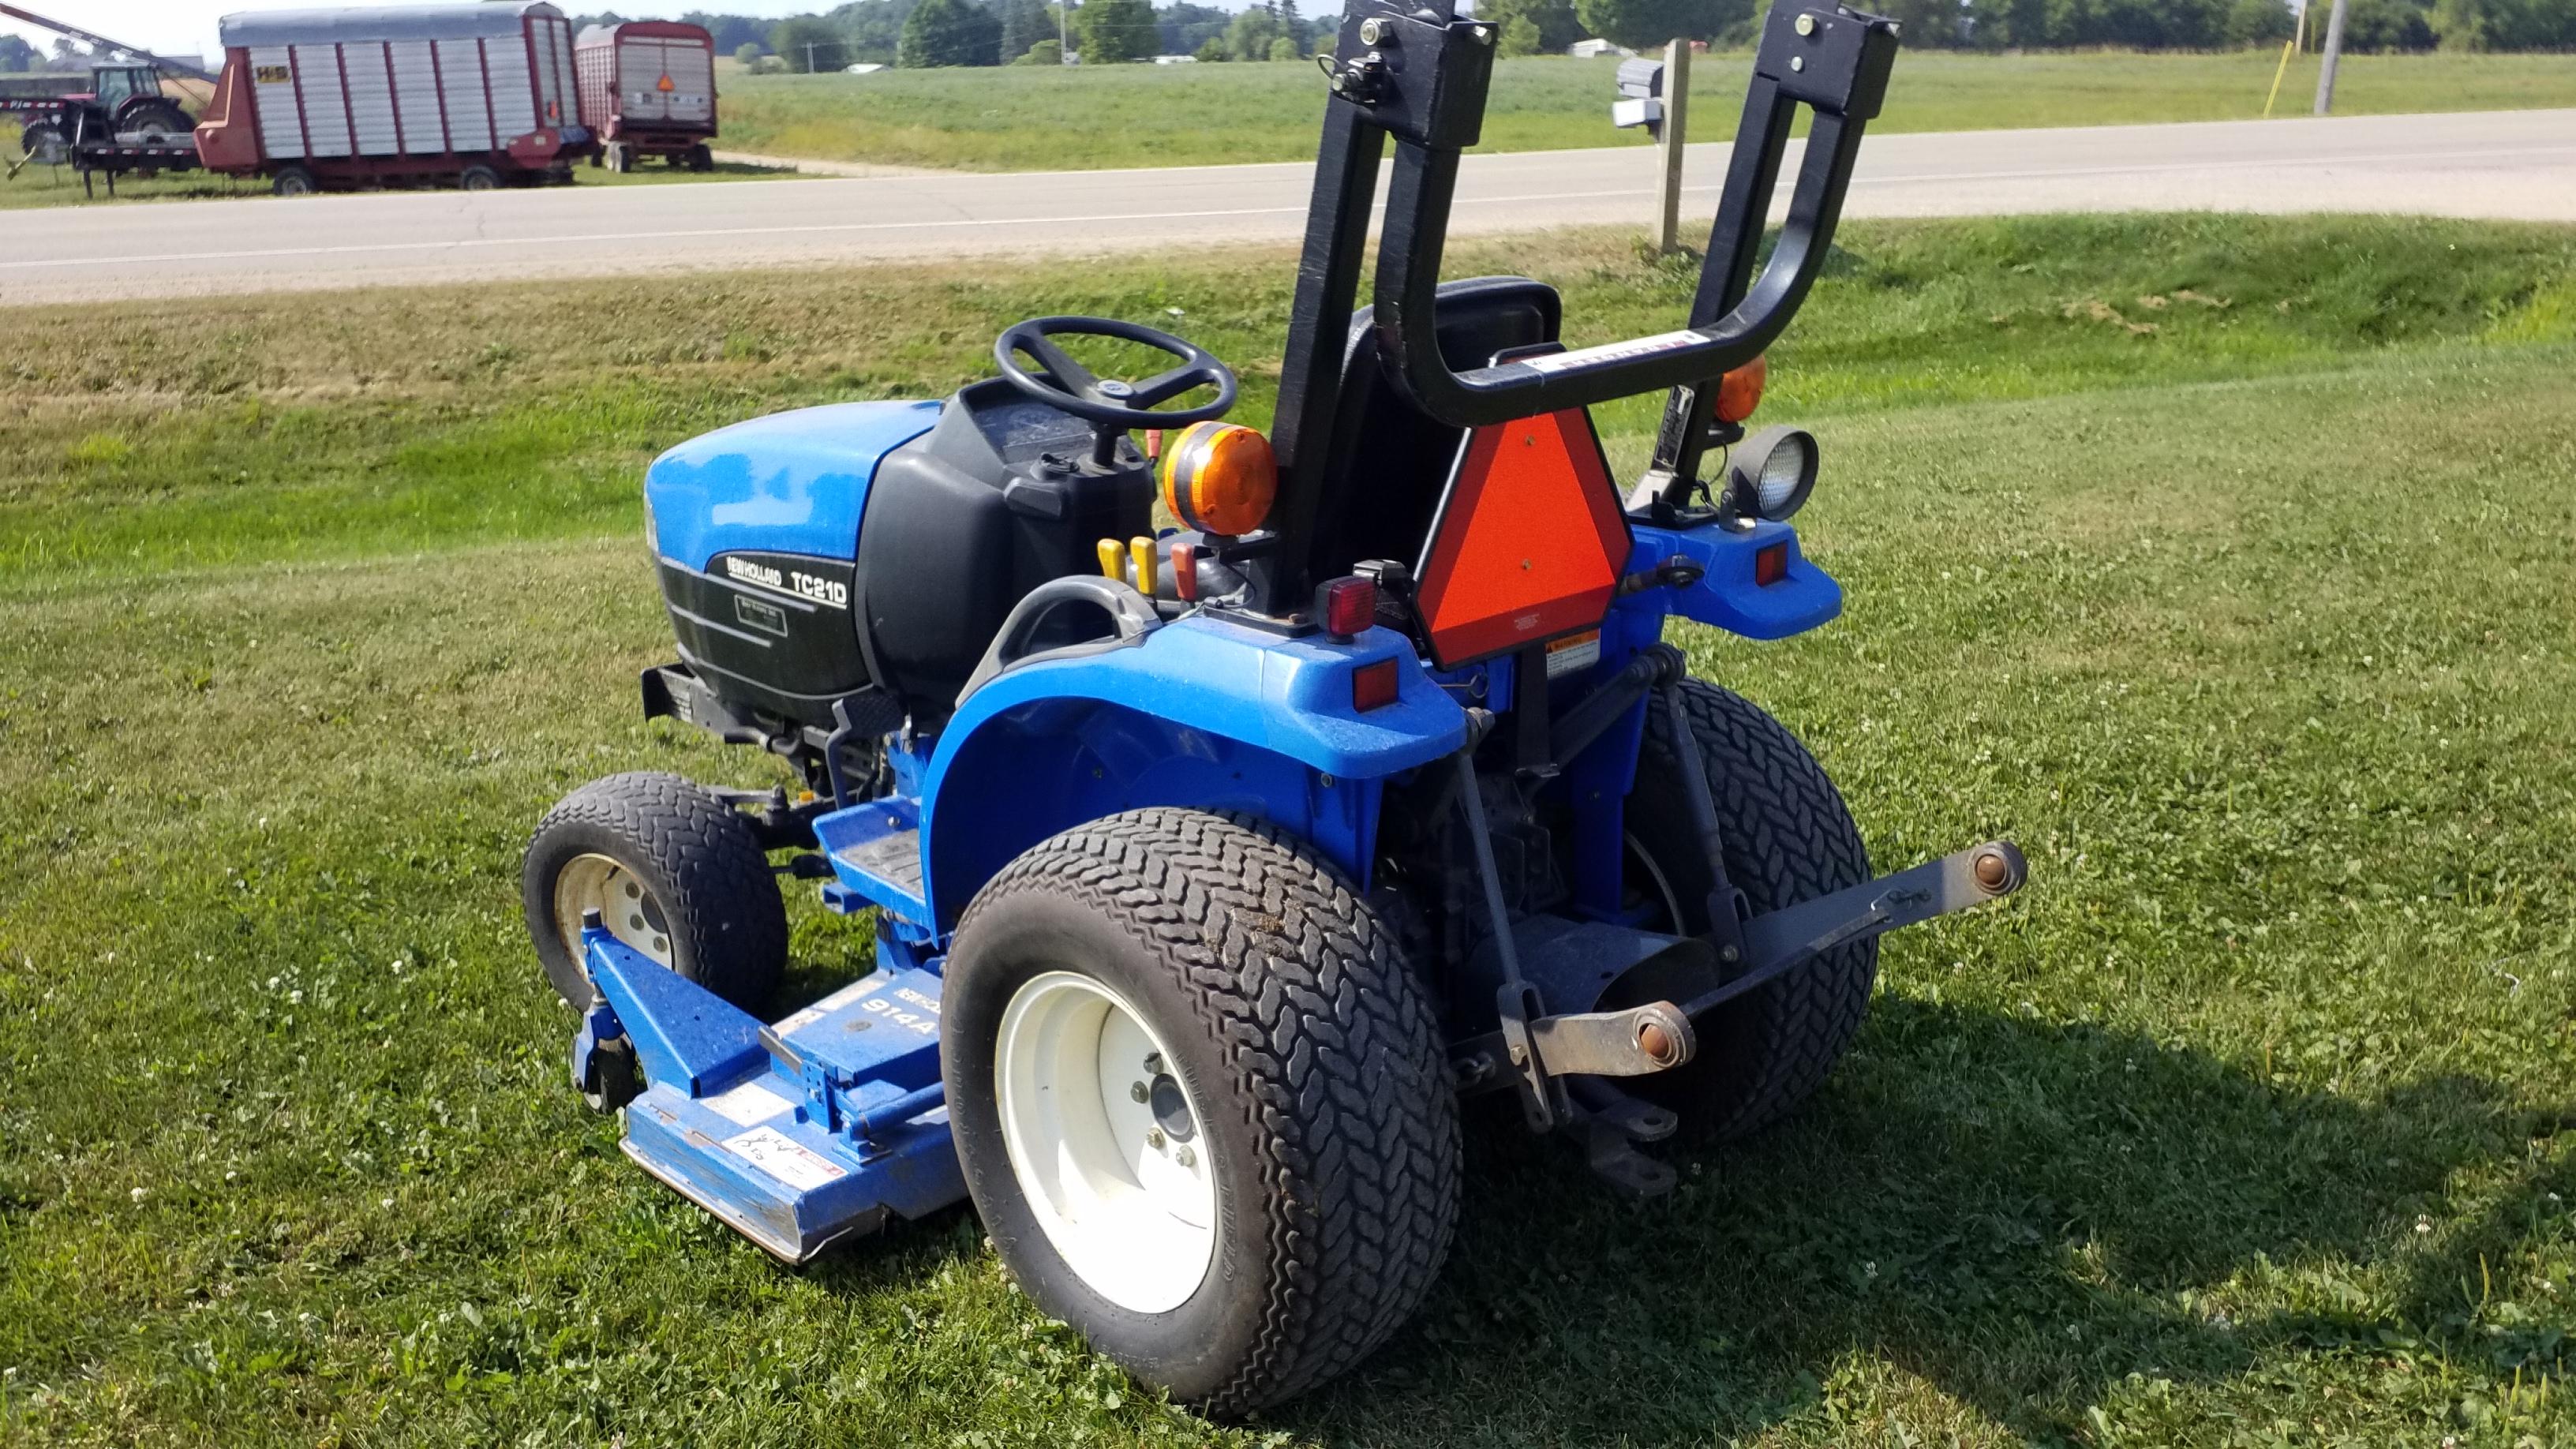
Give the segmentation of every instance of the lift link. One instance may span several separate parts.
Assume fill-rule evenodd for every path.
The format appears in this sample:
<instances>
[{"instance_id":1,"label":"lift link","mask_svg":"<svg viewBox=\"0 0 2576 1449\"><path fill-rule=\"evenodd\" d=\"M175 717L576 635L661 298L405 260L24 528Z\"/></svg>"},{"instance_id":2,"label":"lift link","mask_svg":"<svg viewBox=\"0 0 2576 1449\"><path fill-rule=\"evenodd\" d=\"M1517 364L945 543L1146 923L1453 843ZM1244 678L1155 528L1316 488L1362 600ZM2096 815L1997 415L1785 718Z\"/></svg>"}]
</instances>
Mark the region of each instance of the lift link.
<instances>
[{"instance_id":1,"label":"lift link","mask_svg":"<svg viewBox=\"0 0 2576 1449\"><path fill-rule=\"evenodd\" d=\"M1505 1054L1522 1083L1524 1115L1532 1132L1545 1133L1567 1118L1569 1110L1563 1087L1548 1074L1531 1031L1531 1022L1545 1011L1536 991L1521 974L1473 763L1474 751L1491 724L1491 716L1476 710L1485 728L1471 727L1468 743L1453 757L1472 852L1503 981L1497 992L1497 1008Z\"/></svg>"}]
</instances>

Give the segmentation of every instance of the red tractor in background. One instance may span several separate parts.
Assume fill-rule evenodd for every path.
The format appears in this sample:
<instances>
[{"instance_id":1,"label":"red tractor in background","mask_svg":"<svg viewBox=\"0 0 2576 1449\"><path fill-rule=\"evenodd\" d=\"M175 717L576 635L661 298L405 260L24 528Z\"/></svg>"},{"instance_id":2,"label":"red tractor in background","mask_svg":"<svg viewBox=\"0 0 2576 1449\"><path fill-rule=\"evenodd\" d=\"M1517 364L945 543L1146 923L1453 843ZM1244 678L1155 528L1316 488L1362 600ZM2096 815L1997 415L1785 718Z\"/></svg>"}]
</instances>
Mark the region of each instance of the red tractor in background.
<instances>
[{"instance_id":1,"label":"red tractor in background","mask_svg":"<svg viewBox=\"0 0 2576 1449\"><path fill-rule=\"evenodd\" d=\"M77 77L33 77L13 84L29 88L16 94L0 93L0 112L20 122L20 151L46 165L63 161L76 140L129 136L186 143L194 123L178 103L163 94L159 69L153 65L99 64L92 69L90 91L55 91L50 86L76 81Z\"/></svg>"},{"instance_id":2,"label":"red tractor in background","mask_svg":"<svg viewBox=\"0 0 2576 1449\"><path fill-rule=\"evenodd\" d=\"M100 55L126 54L133 62L98 61L92 65L89 91L79 91L77 75L36 75L0 80L0 115L18 120L21 152L45 165L62 164L82 145L112 144L126 137L155 150L190 147L193 119L162 90L164 74L211 83L214 77L195 65L173 60L1 2L0 14L84 42Z\"/></svg>"}]
</instances>

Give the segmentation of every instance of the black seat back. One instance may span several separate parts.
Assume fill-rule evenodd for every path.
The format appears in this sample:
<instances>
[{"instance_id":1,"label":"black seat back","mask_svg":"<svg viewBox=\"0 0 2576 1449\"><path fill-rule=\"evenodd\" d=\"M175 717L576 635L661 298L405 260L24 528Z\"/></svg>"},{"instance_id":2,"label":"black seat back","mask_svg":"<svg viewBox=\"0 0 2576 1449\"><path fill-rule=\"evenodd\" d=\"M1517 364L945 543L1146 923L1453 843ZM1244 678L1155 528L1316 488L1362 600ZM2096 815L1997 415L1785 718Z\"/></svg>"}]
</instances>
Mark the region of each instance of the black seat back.
<instances>
[{"instance_id":1,"label":"black seat back","mask_svg":"<svg viewBox=\"0 0 2576 1449\"><path fill-rule=\"evenodd\" d=\"M1324 580L1348 573L1359 561L1384 558L1412 567L1418 562L1464 431L1430 419L1411 405L1382 370L1373 332L1373 307L1362 307L1353 314L1343 365L1341 400L1309 553L1309 579ZM1444 282L1437 293L1437 336L1443 356L1454 370L1487 365L1498 352L1557 341L1561 318L1560 296L1549 285L1519 277L1482 277Z\"/></svg>"}]
</instances>

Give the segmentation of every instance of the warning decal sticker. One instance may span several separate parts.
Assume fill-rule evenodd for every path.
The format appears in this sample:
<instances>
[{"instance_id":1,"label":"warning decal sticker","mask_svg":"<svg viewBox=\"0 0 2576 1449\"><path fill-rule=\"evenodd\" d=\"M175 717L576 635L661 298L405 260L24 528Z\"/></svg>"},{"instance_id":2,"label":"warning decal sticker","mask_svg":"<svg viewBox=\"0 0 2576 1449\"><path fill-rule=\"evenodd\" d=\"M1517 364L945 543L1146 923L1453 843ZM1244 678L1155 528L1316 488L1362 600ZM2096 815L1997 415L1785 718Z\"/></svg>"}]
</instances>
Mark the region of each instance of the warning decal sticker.
<instances>
[{"instance_id":1,"label":"warning decal sticker","mask_svg":"<svg viewBox=\"0 0 2576 1449\"><path fill-rule=\"evenodd\" d=\"M723 1146L773 1177L801 1191L811 1191L846 1176L845 1170L771 1127L759 1127L723 1142Z\"/></svg>"}]
</instances>

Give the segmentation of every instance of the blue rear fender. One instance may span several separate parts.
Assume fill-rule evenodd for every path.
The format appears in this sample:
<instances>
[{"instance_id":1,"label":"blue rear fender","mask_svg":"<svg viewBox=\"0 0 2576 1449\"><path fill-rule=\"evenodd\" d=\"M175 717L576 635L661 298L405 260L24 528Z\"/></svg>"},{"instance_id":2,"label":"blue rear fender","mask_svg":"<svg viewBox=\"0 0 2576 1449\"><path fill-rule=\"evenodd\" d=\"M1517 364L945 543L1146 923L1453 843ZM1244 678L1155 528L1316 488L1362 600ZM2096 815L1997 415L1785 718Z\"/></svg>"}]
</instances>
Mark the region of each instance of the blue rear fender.
<instances>
[{"instance_id":1,"label":"blue rear fender","mask_svg":"<svg viewBox=\"0 0 2576 1449\"><path fill-rule=\"evenodd\" d=\"M1696 562L1704 572L1700 580L1686 589L1649 591L1620 602L1630 609L1655 609L1709 624L1753 640L1776 640L1817 628L1838 616L1842 603L1841 586L1820 568L1804 558L1794 529L1785 523L1764 520L1741 532L1713 524L1682 530L1637 526L1629 573L1648 571L1675 554ZM1756 583L1756 555L1775 544L1786 548L1785 576L1768 586Z\"/></svg>"},{"instance_id":2,"label":"blue rear fender","mask_svg":"<svg viewBox=\"0 0 2576 1449\"><path fill-rule=\"evenodd\" d=\"M1270 819L1312 843L1364 885L1367 881L1384 781L1455 752L1466 742L1465 711L1425 674L1408 641L1390 630L1372 629L1343 645L1315 636L1290 639L1196 615L1166 624L1133 646L1064 660L1036 660L1008 671L967 697L940 737L922 780L922 843L927 901L940 929L949 929L979 888L1019 853L1064 830L1124 810L1160 805L1249 812ZM1362 714L1352 705L1352 676L1359 667L1390 658L1397 664L1397 701Z\"/></svg>"}]
</instances>

